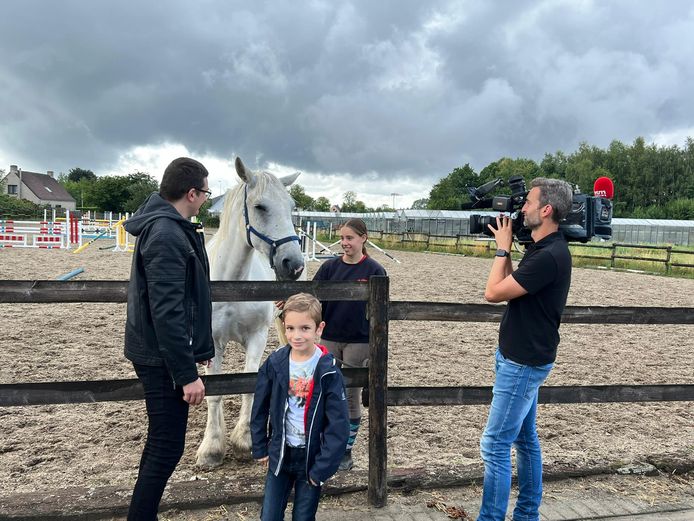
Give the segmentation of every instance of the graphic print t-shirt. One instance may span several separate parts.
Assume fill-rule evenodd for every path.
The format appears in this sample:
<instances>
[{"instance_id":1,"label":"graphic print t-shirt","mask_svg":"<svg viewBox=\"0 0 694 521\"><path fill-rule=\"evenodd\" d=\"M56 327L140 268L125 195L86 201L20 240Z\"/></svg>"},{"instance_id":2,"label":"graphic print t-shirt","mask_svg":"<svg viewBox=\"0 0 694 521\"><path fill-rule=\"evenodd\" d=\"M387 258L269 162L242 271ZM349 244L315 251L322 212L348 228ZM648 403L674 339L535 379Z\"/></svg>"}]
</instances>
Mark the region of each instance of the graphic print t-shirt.
<instances>
[{"instance_id":1,"label":"graphic print t-shirt","mask_svg":"<svg viewBox=\"0 0 694 521\"><path fill-rule=\"evenodd\" d=\"M304 362L295 362L290 359L289 372L288 408L285 423L286 441L288 445L295 447L300 447L305 445L305 434L304 413L307 400L313 381L313 375L322 351L315 347L315 352L311 358Z\"/></svg>"}]
</instances>

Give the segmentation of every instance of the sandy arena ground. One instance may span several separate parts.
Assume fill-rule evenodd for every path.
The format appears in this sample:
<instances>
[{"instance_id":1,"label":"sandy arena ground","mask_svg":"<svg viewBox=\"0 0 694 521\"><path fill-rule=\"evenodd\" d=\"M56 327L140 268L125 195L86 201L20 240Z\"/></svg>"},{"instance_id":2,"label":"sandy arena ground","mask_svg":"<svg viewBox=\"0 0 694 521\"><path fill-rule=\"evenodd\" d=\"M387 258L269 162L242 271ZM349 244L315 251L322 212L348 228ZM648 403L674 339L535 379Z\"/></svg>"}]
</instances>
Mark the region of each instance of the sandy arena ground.
<instances>
[{"instance_id":1,"label":"sandy arena ground","mask_svg":"<svg viewBox=\"0 0 694 521\"><path fill-rule=\"evenodd\" d=\"M72 486L114 485L129 488L134 483L146 428L143 402L0 408L0 496ZM0 303L0 383L135 378L134 371L122 354L125 304L8 305ZM642 461L694 461L694 413L690 401L653 404L540 405L538 422L546 464L574 467ZM563 325L558 360L547 385L632 384L694 384L694 326ZM491 385L493 381L493 356L499 324L415 322L391 322L389 351L390 385ZM467 407L405 407L389 409L389 466L394 467L480 463L478 441L486 420L487 406ZM491 260L421 253L394 252L403 264L396 264L380 254L375 256L391 275L391 299L405 300L483 303L483 291ZM587 305L691 307L694 303L694 280L574 268L569 305ZM79 279L128 279L131 255L100 250L101 240L77 256L62 250L0 249L0 279L52 279L80 266L86 269ZM205 472L194 467L195 451L202 438L207 411L204 405L191 410L186 452L172 480L207 478L236 472L247 477L262 479L260 468L229 456L223 467ZM355 450L356 466L366 467L365 425ZM239 371L242 358L237 348L228 348L227 372ZM227 425L233 427L240 400L228 399ZM311 277L318 264L309 265Z\"/></svg>"}]
</instances>

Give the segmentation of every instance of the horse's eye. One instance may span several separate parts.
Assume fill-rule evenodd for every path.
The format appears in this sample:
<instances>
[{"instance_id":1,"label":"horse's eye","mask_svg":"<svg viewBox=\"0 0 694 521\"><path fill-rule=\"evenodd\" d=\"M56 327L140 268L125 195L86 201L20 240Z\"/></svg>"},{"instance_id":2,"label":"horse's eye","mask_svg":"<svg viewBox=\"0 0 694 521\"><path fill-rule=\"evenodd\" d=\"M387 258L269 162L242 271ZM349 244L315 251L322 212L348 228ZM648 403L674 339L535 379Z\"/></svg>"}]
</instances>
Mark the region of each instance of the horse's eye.
<instances>
[{"instance_id":1,"label":"horse's eye","mask_svg":"<svg viewBox=\"0 0 694 521\"><path fill-rule=\"evenodd\" d=\"M255 205L255 208L260 211L262 212L266 212L267 210L265 206L258 204L259 205Z\"/></svg>"}]
</instances>

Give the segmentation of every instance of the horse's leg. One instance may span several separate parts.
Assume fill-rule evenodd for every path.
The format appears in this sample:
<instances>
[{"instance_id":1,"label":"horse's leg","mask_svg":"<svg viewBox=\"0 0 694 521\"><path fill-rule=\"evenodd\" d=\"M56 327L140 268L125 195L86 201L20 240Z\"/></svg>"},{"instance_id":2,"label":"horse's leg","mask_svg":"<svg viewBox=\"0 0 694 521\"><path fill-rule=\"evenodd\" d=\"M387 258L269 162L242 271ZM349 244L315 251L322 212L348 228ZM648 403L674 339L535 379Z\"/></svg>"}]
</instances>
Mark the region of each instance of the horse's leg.
<instances>
[{"instance_id":1,"label":"horse's leg","mask_svg":"<svg viewBox=\"0 0 694 521\"><path fill-rule=\"evenodd\" d=\"M232 432L230 438L231 445L236 456L243 459L250 458L252 445L250 431L250 421L253 403L253 394L244 394L242 397L242 403L237 423ZM268 329L264 328L249 335L246 341L245 372L257 372L263 354L267 343Z\"/></svg>"},{"instance_id":2,"label":"horse's leg","mask_svg":"<svg viewBox=\"0 0 694 521\"><path fill-rule=\"evenodd\" d=\"M208 410L207 423L203 440L197 451L196 465L210 469L221 465L223 461L226 449L226 428L224 419L223 402L223 395L206 397ZM215 340L215 355L206 371L207 375L220 374L222 371L222 365L224 354L225 346L219 345L217 340Z\"/></svg>"}]
</instances>

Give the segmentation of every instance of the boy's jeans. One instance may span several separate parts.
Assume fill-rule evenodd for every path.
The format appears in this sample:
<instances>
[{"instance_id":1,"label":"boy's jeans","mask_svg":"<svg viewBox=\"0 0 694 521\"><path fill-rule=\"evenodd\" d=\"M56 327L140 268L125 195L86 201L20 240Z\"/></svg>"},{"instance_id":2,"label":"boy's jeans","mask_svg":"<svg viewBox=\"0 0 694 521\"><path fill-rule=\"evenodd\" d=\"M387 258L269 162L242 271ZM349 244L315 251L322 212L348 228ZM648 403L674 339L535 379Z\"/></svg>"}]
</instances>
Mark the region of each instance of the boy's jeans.
<instances>
[{"instance_id":1,"label":"boy's jeans","mask_svg":"<svg viewBox=\"0 0 694 521\"><path fill-rule=\"evenodd\" d=\"M478 521L504 521L511 487L511 445L515 444L518 473L519 495L513 515L514 521L538 521L542 492L542 465L541 452L535 424L538 390L554 365L532 366L522 365L507 359L497 349L495 366L496 376L488 421L480 443L481 453L485 468L484 475L483 498Z\"/></svg>"},{"instance_id":2,"label":"boy's jeans","mask_svg":"<svg viewBox=\"0 0 694 521\"><path fill-rule=\"evenodd\" d=\"M261 514L261 521L282 521L290 493L295 487L292 516L292 521L314 521L319 501L321 487L312 485L308 482L306 474L306 448L291 448L286 446L281 470L277 477L269 468L266 479L264 499Z\"/></svg>"}]
</instances>

